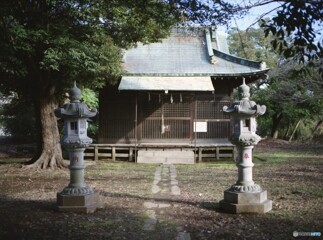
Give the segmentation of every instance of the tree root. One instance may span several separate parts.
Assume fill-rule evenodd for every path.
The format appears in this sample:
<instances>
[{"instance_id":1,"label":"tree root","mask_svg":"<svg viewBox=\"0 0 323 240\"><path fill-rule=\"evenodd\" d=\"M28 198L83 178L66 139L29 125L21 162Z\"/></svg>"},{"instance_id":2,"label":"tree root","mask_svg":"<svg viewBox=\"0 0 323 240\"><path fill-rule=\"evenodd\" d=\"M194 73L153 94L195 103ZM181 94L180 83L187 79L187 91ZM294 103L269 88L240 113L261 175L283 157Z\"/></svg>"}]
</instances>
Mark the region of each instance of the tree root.
<instances>
[{"instance_id":1,"label":"tree root","mask_svg":"<svg viewBox=\"0 0 323 240\"><path fill-rule=\"evenodd\" d=\"M51 169L53 170L58 168L60 169L69 167L68 166L64 161L62 157L57 154L53 153L43 152L40 157L36 160L33 160L33 159L27 163L28 164L24 166L24 169L34 169L36 170Z\"/></svg>"}]
</instances>

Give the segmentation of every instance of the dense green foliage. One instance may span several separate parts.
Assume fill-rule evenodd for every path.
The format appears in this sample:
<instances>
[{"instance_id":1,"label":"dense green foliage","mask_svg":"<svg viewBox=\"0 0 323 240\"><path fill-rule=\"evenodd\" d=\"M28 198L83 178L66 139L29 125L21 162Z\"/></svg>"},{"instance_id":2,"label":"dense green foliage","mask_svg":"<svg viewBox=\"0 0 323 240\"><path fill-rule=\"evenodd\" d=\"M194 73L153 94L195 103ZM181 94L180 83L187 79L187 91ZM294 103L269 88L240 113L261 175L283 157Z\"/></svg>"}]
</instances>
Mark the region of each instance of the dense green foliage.
<instances>
[{"instance_id":1,"label":"dense green foliage","mask_svg":"<svg viewBox=\"0 0 323 240\"><path fill-rule=\"evenodd\" d=\"M30 103L30 99L24 98L26 99L19 99L18 96L11 96L9 102L1 104L0 113L1 117L0 121L0 125L6 135L12 136L16 141L25 143L34 142L36 141L36 136L35 132L36 128L35 124L36 124L34 116L34 108Z\"/></svg>"},{"instance_id":2,"label":"dense green foliage","mask_svg":"<svg viewBox=\"0 0 323 240\"><path fill-rule=\"evenodd\" d=\"M47 140L47 147L52 141L43 134L45 129L55 128L55 118L48 114L50 109L55 107L66 90L76 80L79 86L95 89L102 87L106 82L115 83L121 74L122 48L134 47L137 42L149 43L160 40L168 34L170 27L177 23L188 24L197 23L205 25L214 24L228 24L233 16L246 14L250 8L257 6L279 1L248 1L249 4L223 0L210 1L194 0L145 0L141 1L123 0L11 0L0 2L0 82L1 92L5 94L15 91L18 95L18 99L30 99L35 107L35 117L39 131L39 137L43 142ZM317 42L313 25L322 23L322 1L303 1L285 0L278 9L277 16L263 24L268 34L271 32L278 40L272 42L274 47L286 56L296 56L303 60L315 60L322 56L321 40ZM265 54L257 58L271 58ZM51 117L51 121L44 120Z\"/></svg>"},{"instance_id":3,"label":"dense green foliage","mask_svg":"<svg viewBox=\"0 0 323 240\"><path fill-rule=\"evenodd\" d=\"M277 50L280 54L286 58L294 58L294 60L302 63L307 62L313 67L316 61L320 61L319 69L322 76L323 76L323 65L322 61L323 53L323 40L321 36L323 25L323 2L320 0L269 0L253 0L249 1L241 1L236 11L241 12L245 11L247 12L251 9L257 9L257 7L269 7L263 12L259 13L259 20L266 36L271 34L275 37L271 42L272 47ZM267 19L268 14L274 14L271 19Z\"/></svg>"},{"instance_id":4,"label":"dense green foliage","mask_svg":"<svg viewBox=\"0 0 323 240\"><path fill-rule=\"evenodd\" d=\"M134 47L137 42L147 43L157 41L168 35L171 26L183 20L204 23L225 23L232 15L231 4L220 1L207 3L203 1L171 1L146 0L142 1L122 0L84 0L80 1L70 0L13 0L11 1L1 1L0 6L0 79L1 92L9 94L11 90L15 91L21 99L27 98L32 100L31 105L35 106L35 115L40 124L36 124L41 133L46 128L48 123L42 122L41 114L43 114L44 103L57 103L67 89L76 80L79 86L95 89L102 87L106 82L115 83L121 74L122 48ZM228 11L219 11L223 6Z\"/></svg>"},{"instance_id":5,"label":"dense green foliage","mask_svg":"<svg viewBox=\"0 0 323 240\"><path fill-rule=\"evenodd\" d=\"M0 25L1 34L0 39L0 48L1 52L0 65L1 85L7 89L18 91L29 94L46 91L42 85L55 85L57 94L61 94L65 87L70 86L72 81L76 80L82 84L93 88L102 86L107 80L111 81L121 73L120 65L121 57L120 46L125 47L133 45L138 41L148 42L157 40L166 35L169 27L174 23L174 18L170 16L167 5L158 1L147 1L144 6L136 1L60 1L48 0L30 1L2 1L0 8L0 14L1 18Z\"/></svg>"},{"instance_id":6,"label":"dense green foliage","mask_svg":"<svg viewBox=\"0 0 323 240\"><path fill-rule=\"evenodd\" d=\"M322 119L323 113L323 85L319 71L318 63L313 67L308 64L303 64L291 59L286 60L275 52L269 43L274 40L274 36L265 38L262 29L251 28L246 31L239 31L236 29L232 29L229 39L229 45L232 54L258 61L267 61L272 69L269 73L269 78L256 83L252 89L253 93L252 97L256 102L267 105L267 110L266 114L258 119L259 125L259 130L262 135L270 135L273 137L278 137L292 139L296 133L298 139L312 138L314 133L315 128ZM306 68L307 72L297 71Z\"/></svg>"},{"instance_id":7,"label":"dense green foliage","mask_svg":"<svg viewBox=\"0 0 323 240\"><path fill-rule=\"evenodd\" d=\"M276 38L272 43L275 48L282 52L285 58L295 57L302 62L316 60L322 57L323 46L322 45L322 39L319 40L315 37L320 33L315 30L315 26L317 23L317 28L323 27L322 23L323 19L323 5L322 1L301 1L289 0L283 2L281 6L277 11L277 15L268 21L262 21L262 26L265 30L266 35L272 33Z\"/></svg>"},{"instance_id":8,"label":"dense green foliage","mask_svg":"<svg viewBox=\"0 0 323 240\"><path fill-rule=\"evenodd\" d=\"M288 139L292 137L293 132L299 123L302 123L304 134L298 134L298 139L310 138L312 137L311 133L316 134L313 132L316 124L322 120L323 112L323 93L322 95L323 87L318 70L318 68L312 68L306 73L301 73L295 74L295 69L303 68L303 66L290 60L281 64L270 72L270 77L266 87L266 88L255 89L255 98L260 101L266 104L268 109L267 118L271 119L271 128L267 133L273 136L279 133L279 137Z\"/></svg>"},{"instance_id":9,"label":"dense green foliage","mask_svg":"<svg viewBox=\"0 0 323 240\"><path fill-rule=\"evenodd\" d=\"M265 37L264 33L263 33L262 29L258 28L249 28L248 31L241 31L237 28L232 28L229 32L228 40L229 44L229 50L231 54L242 57L248 59L265 62L267 63L267 66L271 68L276 66L279 60L279 56L275 50L272 47L270 43L274 39L272 35Z\"/></svg>"},{"instance_id":10,"label":"dense green foliage","mask_svg":"<svg viewBox=\"0 0 323 240\"><path fill-rule=\"evenodd\" d=\"M28 98L19 98L18 94L14 94L9 97L5 99L1 99L2 103L0 107L0 126L4 132L4 134L11 136L15 141L26 143L33 142L37 141L37 130L35 118L35 111L33 102ZM98 93L85 87L82 91L82 101L86 103L90 108L98 108L99 103L98 100ZM89 123L88 133L91 137L95 139L98 129L98 122L97 118Z\"/></svg>"}]
</instances>

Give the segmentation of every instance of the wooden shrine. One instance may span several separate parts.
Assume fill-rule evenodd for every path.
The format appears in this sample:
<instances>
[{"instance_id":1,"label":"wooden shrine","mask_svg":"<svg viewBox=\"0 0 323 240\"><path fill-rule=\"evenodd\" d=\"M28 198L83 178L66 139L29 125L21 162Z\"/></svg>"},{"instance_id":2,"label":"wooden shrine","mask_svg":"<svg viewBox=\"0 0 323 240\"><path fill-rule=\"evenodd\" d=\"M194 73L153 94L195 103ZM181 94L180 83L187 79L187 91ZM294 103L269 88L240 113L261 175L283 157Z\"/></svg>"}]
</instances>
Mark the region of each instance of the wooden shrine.
<instances>
[{"instance_id":1,"label":"wooden shrine","mask_svg":"<svg viewBox=\"0 0 323 240\"><path fill-rule=\"evenodd\" d=\"M116 86L107 85L100 93L99 124L99 145L95 146L108 149L104 156L115 158L116 154L112 150L119 148L124 149L124 153L119 153L136 161L137 151L141 149L157 149L161 150L178 149L186 149L195 153L197 161L205 157L212 157L217 159L221 157L221 146L224 151L223 156L232 156L233 145L227 140L230 133L230 118L222 113L223 106L232 104L233 89L242 84L242 78L246 79L247 84L266 77L267 70L265 62L256 62L236 57L229 54L225 35L218 33L216 29L197 27L188 28L180 27L173 29L170 36L161 42L145 45L141 44L124 52L123 65L125 72ZM230 154L225 151L231 150Z\"/></svg>"}]
</instances>

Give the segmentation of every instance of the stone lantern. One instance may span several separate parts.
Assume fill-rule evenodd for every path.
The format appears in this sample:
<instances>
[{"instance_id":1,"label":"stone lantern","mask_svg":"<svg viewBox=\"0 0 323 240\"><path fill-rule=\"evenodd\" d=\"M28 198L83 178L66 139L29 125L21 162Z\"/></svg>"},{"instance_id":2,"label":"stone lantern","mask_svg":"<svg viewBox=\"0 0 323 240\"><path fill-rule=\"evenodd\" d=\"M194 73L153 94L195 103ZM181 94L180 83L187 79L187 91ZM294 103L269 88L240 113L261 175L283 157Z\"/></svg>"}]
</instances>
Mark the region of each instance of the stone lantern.
<instances>
[{"instance_id":1,"label":"stone lantern","mask_svg":"<svg viewBox=\"0 0 323 240\"><path fill-rule=\"evenodd\" d=\"M84 151L87 146L92 143L92 139L87 136L87 119L93 117L97 114L97 110L90 110L87 105L81 102L81 90L76 87L76 83L74 83L74 87L70 89L69 95L71 100L70 103L65 104L63 108L54 109L56 117L64 119L64 135L61 141L62 146L68 151L70 163L69 167L70 171L70 182L68 186L64 188L62 192L57 193L57 202L59 211L64 212L77 212L88 213L96 210L98 202L98 195L94 192L92 188L84 184Z\"/></svg>"},{"instance_id":2,"label":"stone lantern","mask_svg":"<svg viewBox=\"0 0 323 240\"><path fill-rule=\"evenodd\" d=\"M252 175L252 168L254 165L252 161L252 149L262 138L256 134L257 123L256 122L256 116L265 114L266 106L257 105L254 101L249 101L250 91L243 78L243 84L238 88L240 100L235 102L231 107L224 106L223 109L224 113L231 115L232 134L229 140L237 147L238 153L237 165L238 169L238 181L228 189L224 191L224 199L220 201L219 206L222 211L233 213L264 213L270 211L272 208L272 201L267 199L267 191L262 189L259 185L254 183Z\"/></svg>"}]
</instances>

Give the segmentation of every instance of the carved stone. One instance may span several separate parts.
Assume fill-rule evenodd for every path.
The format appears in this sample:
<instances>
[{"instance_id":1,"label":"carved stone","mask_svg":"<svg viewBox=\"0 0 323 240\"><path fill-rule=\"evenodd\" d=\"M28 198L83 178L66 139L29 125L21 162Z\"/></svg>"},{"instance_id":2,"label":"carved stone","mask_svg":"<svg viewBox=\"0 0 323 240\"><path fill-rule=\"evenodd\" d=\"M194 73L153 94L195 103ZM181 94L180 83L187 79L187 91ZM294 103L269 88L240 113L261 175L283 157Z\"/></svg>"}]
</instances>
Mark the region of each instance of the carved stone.
<instances>
[{"instance_id":1,"label":"carved stone","mask_svg":"<svg viewBox=\"0 0 323 240\"><path fill-rule=\"evenodd\" d=\"M98 205L98 194L93 192L90 194L64 194L63 192L59 193L57 193L57 200L58 210L61 212L68 212L87 213L91 213L95 211Z\"/></svg>"},{"instance_id":2,"label":"carved stone","mask_svg":"<svg viewBox=\"0 0 323 240\"><path fill-rule=\"evenodd\" d=\"M84 150L92 142L91 138L87 137L87 119L96 115L96 110L89 110L85 103L80 102L81 98L81 90L75 86L70 90L70 98L71 102L64 105L64 107L55 110L55 115L60 118L64 118L64 135L61 142L62 146L68 151L69 155L70 163L69 167L70 171L70 182L68 186L63 189L60 193L57 193L57 203L59 211L68 212L68 211L75 212L87 213L95 211L98 204L98 195L88 186L84 185L84 171L85 167L84 162Z\"/></svg>"},{"instance_id":3,"label":"carved stone","mask_svg":"<svg viewBox=\"0 0 323 240\"><path fill-rule=\"evenodd\" d=\"M83 187L65 187L62 192L59 193L62 195L86 195L93 194L94 192L92 188L90 187L87 186Z\"/></svg>"},{"instance_id":4,"label":"carved stone","mask_svg":"<svg viewBox=\"0 0 323 240\"><path fill-rule=\"evenodd\" d=\"M267 191L263 190L259 185L254 183L252 173L252 169L254 165L252 161L252 149L262 138L256 134L256 116L265 114L266 106L257 105L254 101L249 101L250 91L243 78L243 83L239 88L240 100L235 102L231 107L223 106L223 112L231 115L232 134L230 137L230 141L237 146L238 154L238 159L236 164L238 169L238 181L228 189L224 191L224 199L220 201L219 206L223 211L233 213L264 213L271 210L272 206L272 201L267 199Z\"/></svg>"}]
</instances>

